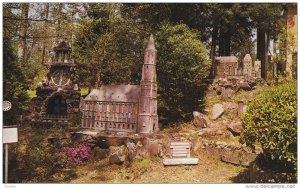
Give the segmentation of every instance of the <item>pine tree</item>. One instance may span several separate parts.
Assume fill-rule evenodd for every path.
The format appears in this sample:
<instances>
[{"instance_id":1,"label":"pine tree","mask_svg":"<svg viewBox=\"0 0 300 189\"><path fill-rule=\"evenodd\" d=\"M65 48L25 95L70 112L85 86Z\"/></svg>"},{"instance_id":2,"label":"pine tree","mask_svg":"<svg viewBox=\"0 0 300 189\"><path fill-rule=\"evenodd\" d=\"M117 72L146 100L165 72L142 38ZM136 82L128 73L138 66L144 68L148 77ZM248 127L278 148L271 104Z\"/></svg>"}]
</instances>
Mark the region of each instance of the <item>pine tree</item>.
<instances>
[{"instance_id":1,"label":"pine tree","mask_svg":"<svg viewBox=\"0 0 300 189\"><path fill-rule=\"evenodd\" d=\"M11 42L8 40L4 40L3 43L3 100L11 101L12 105L12 109L8 112L4 112L3 118L4 124L14 124L18 123L18 119L21 114L26 110L28 99L27 91L28 87L26 80L23 74L23 71L18 63L18 58L16 54L16 50L12 46Z\"/></svg>"}]
</instances>

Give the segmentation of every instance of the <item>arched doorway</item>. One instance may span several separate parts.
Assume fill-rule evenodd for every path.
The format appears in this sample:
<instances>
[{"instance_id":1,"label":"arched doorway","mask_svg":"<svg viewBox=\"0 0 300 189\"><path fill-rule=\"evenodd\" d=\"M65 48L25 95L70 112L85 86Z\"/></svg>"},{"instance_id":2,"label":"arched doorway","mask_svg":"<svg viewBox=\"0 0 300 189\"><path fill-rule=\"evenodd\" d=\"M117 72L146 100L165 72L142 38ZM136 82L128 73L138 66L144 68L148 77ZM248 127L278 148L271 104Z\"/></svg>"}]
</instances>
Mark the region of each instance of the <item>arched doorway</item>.
<instances>
[{"instance_id":1,"label":"arched doorway","mask_svg":"<svg viewBox=\"0 0 300 189\"><path fill-rule=\"evenodd\" d=\"M65 100L61 95L57 95L57 96L51 98L48 103L47 108L47 113L53 115L66 115L67 113L67 105Z\"/></svg>"}]
</instances>

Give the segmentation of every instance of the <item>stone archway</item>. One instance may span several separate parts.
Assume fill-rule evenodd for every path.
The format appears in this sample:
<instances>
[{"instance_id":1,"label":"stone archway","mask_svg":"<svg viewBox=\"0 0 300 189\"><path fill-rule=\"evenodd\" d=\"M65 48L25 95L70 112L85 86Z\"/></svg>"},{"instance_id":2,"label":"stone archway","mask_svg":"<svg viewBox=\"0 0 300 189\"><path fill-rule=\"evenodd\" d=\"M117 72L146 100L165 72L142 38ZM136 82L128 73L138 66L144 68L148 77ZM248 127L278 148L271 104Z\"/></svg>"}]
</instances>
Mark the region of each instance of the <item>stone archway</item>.
<instances>
[{"instance_id":1,"label":"stone archway","mask_svg":"<svg viewBox=\"0 0 300 189\"><path fill-rule=\"evenodd\" d=\"M62 95L54 95L48 100L47 105L47 114L54 115L67 115L67 105L66 101Z\"/></svg>"}]
</instances>

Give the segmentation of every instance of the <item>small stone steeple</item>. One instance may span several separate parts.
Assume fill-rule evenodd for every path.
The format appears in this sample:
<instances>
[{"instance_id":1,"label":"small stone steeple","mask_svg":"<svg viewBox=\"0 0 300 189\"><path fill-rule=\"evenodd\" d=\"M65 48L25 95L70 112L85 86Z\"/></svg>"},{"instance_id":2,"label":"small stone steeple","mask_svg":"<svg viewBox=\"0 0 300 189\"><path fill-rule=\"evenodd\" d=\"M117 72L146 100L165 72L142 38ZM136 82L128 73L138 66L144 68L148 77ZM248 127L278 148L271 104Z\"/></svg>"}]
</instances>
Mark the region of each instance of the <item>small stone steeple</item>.
<instances>
[{"instance_id":1,"label":"small stone steeple","mask_svg":"<svg viewBox=\"0 0 300 189\"><path fill-rule=\"evenodd\" d=\"M154 39L152 34L151 33L149 40L148 41L147 48L145 49L150 49L155 50Z\"/></svg>"},{"instance_id":2,"label":"small stone steeple","mask_svg":"<svg viewBox=\"0 0 300 189\"><path fill-rule=\"evenodd\" d=\"M71 59L71 50L72 52L71 48L67 42L63 41L59 43L58 46L57 46L53 48L55 53L55 63L69 63Z\"/></svg>"},{"instance_id":3,"label":"small stone steeple","mask_svg":"<svg viewBox=\"0 0 300 189\"><path fill-rule=\"evenodd\" d=\"M252 59L250 55L251 54L246 54L243 60L243 75L247 77L251 77L252 75L252 66L253 68L252 63Z\"/></svg>"},{"instance_id":4,"label":"small stone steeple","mask_svg":"<svg viewBox=\"0 0 300 189\"><path fill-rule=\"evenodd\" d=\"M156 67L157 51L155 48L154 42L153 35L151 35L148 42L147 46L145 50L144 61L142 72L142 78L140 83L141 89L140 103L139 108L138 125L138 129L140 133L152 133L158 129L157 103L157 92L156 71Z\"/></svg>"},{"instance_id":5,"label":"small stone steeple","mask_svg":"<svg viewBox=\"0 0 300 189\"><path fill-rule=\"evenodd\" d=\"M154 42L153 35L151 35L148 42L147 46L145 50L144 59L144 63L142 73L142 81L146 81L147 80L152 81L156 81L156 63L157 51L155 48Z\"/></svg>"}]
</instances>

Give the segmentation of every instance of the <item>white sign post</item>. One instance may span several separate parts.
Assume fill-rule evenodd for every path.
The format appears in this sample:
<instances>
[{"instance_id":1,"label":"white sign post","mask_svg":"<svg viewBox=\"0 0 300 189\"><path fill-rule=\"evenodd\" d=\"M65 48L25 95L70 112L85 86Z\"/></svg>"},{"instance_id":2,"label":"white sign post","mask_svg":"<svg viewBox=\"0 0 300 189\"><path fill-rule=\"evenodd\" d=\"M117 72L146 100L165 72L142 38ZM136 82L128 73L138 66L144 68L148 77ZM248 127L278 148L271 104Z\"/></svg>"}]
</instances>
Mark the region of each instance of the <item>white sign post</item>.
<instances>
[{"instance_id":1,"label":"white sign post","mask_svg":"<svg viewBox=\"0 0 300 189\"><path fill-rule=\"evenodd\" d=\"M5 145L5 183L8 183L8 144L10 143L14 143L18 142L18 132L16 124L11 126L4 126L3 129L3 142ZM3 111L9 111L11 108L12 107L10 102L8 101L4 101L3 104Z\"/></svg>"}]
</instances>

